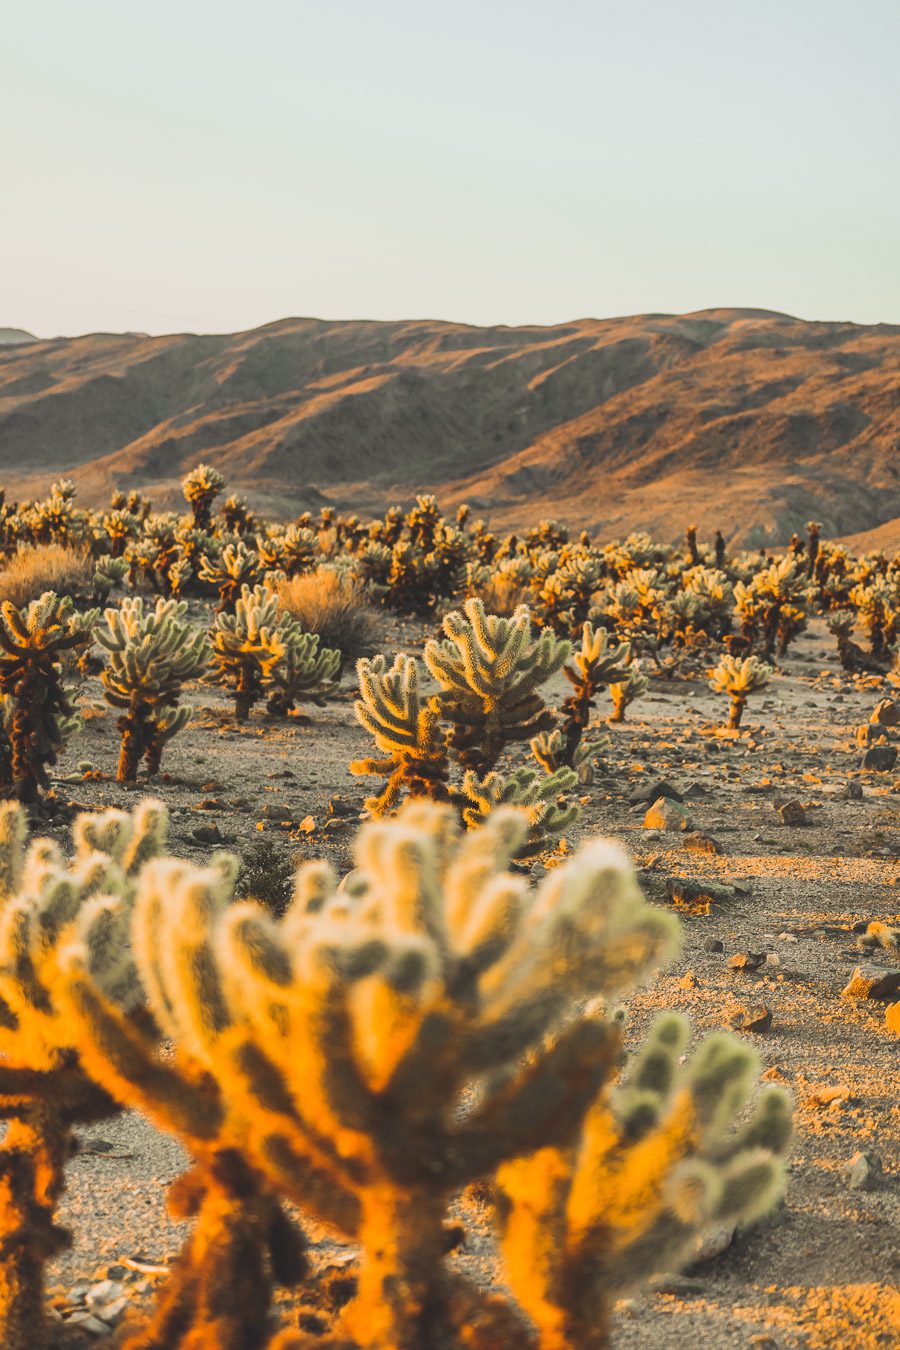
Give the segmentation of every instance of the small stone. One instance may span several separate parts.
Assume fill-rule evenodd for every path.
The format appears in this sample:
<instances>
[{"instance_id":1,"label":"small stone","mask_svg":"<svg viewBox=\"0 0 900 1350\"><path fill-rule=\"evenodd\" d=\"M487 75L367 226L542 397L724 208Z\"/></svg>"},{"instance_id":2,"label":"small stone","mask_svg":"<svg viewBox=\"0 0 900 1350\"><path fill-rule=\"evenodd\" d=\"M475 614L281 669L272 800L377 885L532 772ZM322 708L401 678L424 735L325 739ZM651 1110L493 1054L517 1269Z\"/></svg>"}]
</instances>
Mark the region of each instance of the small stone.
<instances>
[{"instance_id":1,"label":"small stone","mask_svg":"<svg viewBox=\"0 0 900 1350\"><path fill-rule=\"evenodd\" d=\"M861 762L861 768L877 772L890 772L895 767L898 756L897 746L879 744L871 746L866 751Z\"/></svg>"},{"instance_id":2,"label":"small stone","mask_svg":"<svg viewBox=\"0 0 900 1350\"><path fill-rule=\"evenodd\" d=\"M692 989L697 987L698 981L693 971L689 971L678 981L679 987L686 989Z\"/></svg>"},{"instance_id":3,"label":"small stone","mask_svg":"<svg viewBox=\"0 0 900 1350\"><path fill-rule=\"evenodd\" d=\"M686 850L699 853L716 855L722 853L722 846L715 837L702 831L691 831L685 834L683 846Z\"/></svg>"},{"instance_id":4,"label":"small stone","mask_svg":"<svg viewBox=\"0 0 900 1350\"><path fill-rule=\"evenodd\" d=\"M291 808L286 806L272 803L266 803L262 808L261 815L264 819L279 822L286 822L293 823L294 817Z\"/></svg>"},{"instance_id":5,"label":"small stone","mask_svg":"<svg viewBox=\"0 0 900 1350\"><path fill-rule=\"evenodd\" d=\"M883 698L876 706L871 716L870 722L889 727L900 727L900 704L897 700L890 698Z\"/></svg>"},{"instance_id":6,"label":"small stone","mask_svg":"<svg viewBox=\"0 0 900 1350\"><path fill-rule=\"evenodd\" d=\"M65 1320L67 1326L77 1326L82 1330L98 1337L110 1335L111 1328L108 1324L87 1311L78 1311Z\"/></svg>"},{"instance_id":7,"label":"small stone","mask_svg":"<svg viewBox=\"0 0 900 1350\"><path fill-rule=\"evenodd\" d=\"M192 836L195 841L205 844L215 844L224 842L223 835L216 824L202 825L192 831Z\"/></svg>"},{"instance_id":8,"label":"small stone","mask_svg":"<svg viewBox=\"0 0 900 1350\"><path fill-rule=\"evenodd\" d=\"M801 804L794 799L783 804L778 808L780 817L784 826L795 827L805 826L808 822L807 813Z\"/></svg>"},{"instance_id":9,"label":"small stone","mask_svg":"<svg viewBox=\"0 0 900 1350\"><path fill-rule=\"evenodd\" d=\"M900 993L900 968L889 968L872 965L862 965L856 967L848 983L842 991L842 997L857 999L888 999Z\"/></svg>"},{"instance_id":10,"label":"small stone","mask_svg":"<svg viewBox=\"0 0 900 1350\"><path fill-rule=\"evenodd\" d=\"M707 938L703 945L703 951L710 953L723 953L725 949L724 943L721 939L713 938Z\"/></svg>"},{"instance_id":11,"label":"small stone","mask_svg":"<svg viewBox=\"0 0 900 1350\"><path fill-rule=\"evenodd\" d=\"M661 796L677 802L683 802L682 794L668 781L651 779L646 782L638 785L629 792L627 800L631 806L656 802Z\"/></svg>"},{"instance_id":12,"label":"small stone","mask_svg":"<svg viewBox=\"0 0 900 1350\"><path fill-rule=\"evenodd\" d=\"M753 953L747 952L738 952L728 960L728 966L734 970L739 970L748 973L756 970L766 961L766 952Z\"/></svg>"},{"instance_id":13,"label":"small stone","mask_svg":"<svg viewBox=\"0 0 900 1350\"><path fill-rule=\"evenodd\" d=\"M900 1037L900 1001L892 1003L887 1009L885 1017L886 1025L896 1036Z\"/></svg>"},{"instance_id":14,"label":"small stone","mask_svg":"<svg viewBox=\"0 0 900 1350\"><path fill-rule=\"evenodd\" d=\"M330 816L347 817L358 813L357 808L343 800L338 793L328 801L328 809Z\"/></svg>"},{"instance_id":15,"label":"small stone","mask_svg":"<svg viewBox=\"0 0 900 1350\"><path fill-rule=\"evenodd\" d=\"M825 1106L829 1107L849 1101L851 1094L848 1085L824 1086L809 1097L809 1105L820 1107Z\"/></svg>"},{"instance_id":16,"label":"small stone","mask_svg":"<svg viewBox=\"0 0 900 1350\"><path fill-rule=\"evenodd\" d=\"M695 914L705 914L709 912L712 905L726 903L735 899L738 893L735 887L693 879L672 877L666 881L666 894L670 901L678 907Z\"/></svg>"},{"instance_id":17,"label":"small stone","mask_svg":"<svg viewBox=\"0 0 900 1350\"><path fill-rule=\"evenodd\" d=\"M316 827L316 823L314 818L312 815L308 815L298 824L297 829L303 832L309 834L315 831Z\"/></svg>"},{"instance_id":18,"label":"small stone","mask_svg":"<svg viewBox=\"0 0 900 1350\"><path fill-rule=\"evenodd\" d=\"M689 829L689 813L683 805L668 797L659 797L653 804L647 812L644 819L644 829L657 829L665 831L684 831Z\"/></svg>"},{"instance_id":19,"label":"small stone","mask_svg":"<svg viewBox=\"0 0 900 1350\"><path fill-rule=\"evenodd\" d=\"M702 1292L705 1288L705 1282L701 1279L678 1274L661 1274L651 1278L650 1287L654 1292L678 1296L691 1296Z\"/></svg>"},{"instance_id":20,"label":"small stone","mask_svg":"<svg viewBox=\"0 0 900 1350\"><path fill-rule=\"evenodd\" d=\"M848 782L844 791L844 798L847 800L861 800L864 795L862 786L858 781L852 780Z\"/></svg>"},{"instance_id":21,"label":"small stone","mask_svg":"<svg viewBox=\"0 0 900 1350\"><path fill-rule=\"evenodd\" d=\"M761 1003L755 1005L739 1007L729 1020L732 1028L736 1030L764 1033L770 1029L772 1024L772 1012L766 1004Z\"/></svg>"},{"instance_id":22,"label":"small stone","mask_svg":"<svg viewBox=\"0 0 900 1350\"><path fill-rule=\"evenodd\" d=\"M698 1239L696 1252L693 1257L693 1262L698 1262L712 1259L724 1252L732 1245L736 1230L734 1226L727 1226L710 1231Z\"/></svg>"},{"instance_id":23,"label":"small stone","mask_svg":"<svg viewBox=\"0 0 900 1350\"><path fill-rule=\"evenodd\" d=\"M847 1162L844 1166L844 1171L848 1185L851 1189L862 1190L870 1190L878 1188L883 1175L883 1167L880 1159L877 1154L870 1152L858 1151Z\"/></svg>"}]
</instances>

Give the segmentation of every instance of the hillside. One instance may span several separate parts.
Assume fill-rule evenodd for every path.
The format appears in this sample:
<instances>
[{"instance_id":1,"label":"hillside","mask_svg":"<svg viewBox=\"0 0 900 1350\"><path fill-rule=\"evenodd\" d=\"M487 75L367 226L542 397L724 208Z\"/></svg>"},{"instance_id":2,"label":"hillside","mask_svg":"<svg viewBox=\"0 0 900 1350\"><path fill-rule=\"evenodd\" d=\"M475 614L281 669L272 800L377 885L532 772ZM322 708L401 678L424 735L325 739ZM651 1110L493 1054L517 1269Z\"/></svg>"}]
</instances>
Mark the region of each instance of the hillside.
<instances>
[{"instance_id":1,"label":"hillside","mask_svg":"<svg viewBox=\"0 0 900 1350\"><path fill-rule=\"evenodd\" d=\"M900 327L807 322L761 310L713 310L682 316L652 315L599 321L587 319L553 327L481 328L432 321L382 322L289 319L236 335L95 335L0 346L0 479L15 496L45 491L51 476L72 475L86 501L103 500L112 486L141 486L165 500L177 492L178 478L198 459L208 460L260 504L289 515L324 498L362 512L432 487L448 506L467 499L496 524L522 525L546 514L618 534L639 526L673 538L693 518L706 533L718 526L742 542L780 541L814 515L831 535L868 533L900 514Z\"/></svg>"}]
</instances>

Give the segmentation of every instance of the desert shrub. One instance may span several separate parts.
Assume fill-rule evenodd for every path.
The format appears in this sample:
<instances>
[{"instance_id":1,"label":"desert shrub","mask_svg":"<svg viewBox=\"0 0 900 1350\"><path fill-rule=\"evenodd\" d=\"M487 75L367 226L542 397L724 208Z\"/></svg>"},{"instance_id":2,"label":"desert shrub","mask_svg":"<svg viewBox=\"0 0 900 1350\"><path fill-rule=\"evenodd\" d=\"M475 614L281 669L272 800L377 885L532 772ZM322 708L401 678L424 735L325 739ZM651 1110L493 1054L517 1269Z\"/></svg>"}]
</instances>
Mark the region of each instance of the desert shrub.
<instances>
[{"instance_id":1,"label":"desert shrub","mask_svg":"<svg viewBox=\"0 0 900 1350\"><path fill-rule=\"evenodd\" d=\"M274 848L268 840L260 840L247 848L241 858L235 886L235 893L239 898L255 900L276 918L280 918L288 908L293 894L295 865L286 851Z\"/></svg>"},{"instance_id":2,"label":"desert shrub","mask_svg":"<svg viewBox=\"0 0 900 1350\"><path fill-rule=\"evenodd\" d=\"M276 593L279 606L294 618L304 631L318 636L322 646L339 651L344 662L351 662L370 654L376 648L379 619L369 600L368 589L362 580L348 571L330 567L319 567L315 572L296 575L277 584Z\"/></svg>"},{"instance_id":3,"label":"desert shrub","mask_svg":"<svg viewBox=\"0 0 900 1350\"><path fill-rule=\"evenodd\" d=\"M86 550L54 543L20 547L0 571L0 601L9 601L18 608L23 608L49 590L59 595L82 598L89 596L93 590L94 564Z\"/></svg>"}]
</instances>

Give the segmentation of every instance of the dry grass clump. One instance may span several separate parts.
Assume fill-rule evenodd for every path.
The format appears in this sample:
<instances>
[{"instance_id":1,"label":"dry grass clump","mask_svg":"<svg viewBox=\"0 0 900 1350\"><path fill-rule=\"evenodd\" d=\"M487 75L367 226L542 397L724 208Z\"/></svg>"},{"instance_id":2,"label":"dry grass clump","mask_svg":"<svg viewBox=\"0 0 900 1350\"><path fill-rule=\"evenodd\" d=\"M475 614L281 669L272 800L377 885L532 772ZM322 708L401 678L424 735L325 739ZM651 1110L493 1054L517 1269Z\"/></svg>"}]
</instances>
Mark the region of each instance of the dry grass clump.
<instances>
[{"instance_id":1,"label":"dry grass clump","mask_svg":"<svg viewBox=\"0 0 900 1350\"><path fill-rule=\"evenodd\" d=\"M84 596L90 593L92 586L94 563L86 551L57 544L42 544L22 547L12 556L0 572L0 601L10 601L18 608L22 608L48 591L65 596Z\"/></svg>"},{"instance_id":2,"label":"dry grass clump","mask_svg":"<svg viewBox=\"0 0 900 1350\"><path fill-rule=\"evenodd\" d=\"M376 650L378 615L370 602L367 586L358 576L322 565L314 572L298 575L280 582L276 592L279 605L298 621L304 631L318 635L322 647L340 650L344 664Z\"/></svg>"}]
</instances>

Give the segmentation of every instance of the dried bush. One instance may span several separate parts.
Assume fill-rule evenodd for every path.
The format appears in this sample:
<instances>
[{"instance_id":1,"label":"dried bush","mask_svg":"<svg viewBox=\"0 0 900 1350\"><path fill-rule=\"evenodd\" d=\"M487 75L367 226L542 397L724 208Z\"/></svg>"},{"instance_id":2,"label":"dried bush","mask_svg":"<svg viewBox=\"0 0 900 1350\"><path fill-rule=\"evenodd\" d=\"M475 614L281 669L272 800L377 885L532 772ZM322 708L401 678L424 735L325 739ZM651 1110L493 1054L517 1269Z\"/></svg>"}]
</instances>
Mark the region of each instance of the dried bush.
<instances>
[{"instance_id":1,"label":"dried bush","mask_svg":"<svg viewBox=\"0 0 900 1350\"><path fill-rule=\"evenodd\" d=\"M0 601L9 601L20 610L48 591L64 596L87 597L93 592L94 564L86 550L53 543L21 547L9 560L0 572Z\"/></svg>"},{"instance_id":2,"label":"dried bush","mask_svg":"<svg viewBox=\"0 0 900 1350\"><path fill-rule=\"evenodd\" d=\"M377 647L379 617L371 604L367 587L361 579L348 571L329 567L319 567L315 572L296 575L279 583L275 589L279 606L293 617L304 631L318 636L322 646L340 651L343 663L353 662L372 653Z\"/></svg>"}]
</instances>

